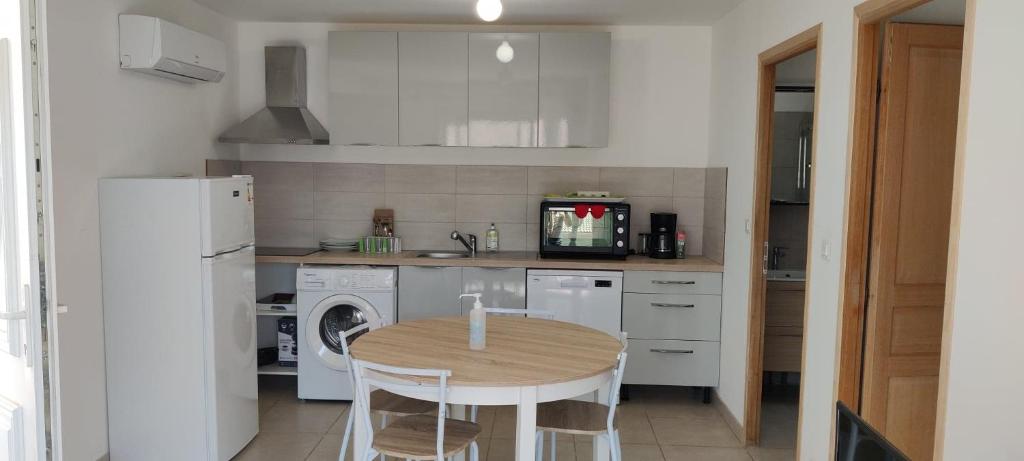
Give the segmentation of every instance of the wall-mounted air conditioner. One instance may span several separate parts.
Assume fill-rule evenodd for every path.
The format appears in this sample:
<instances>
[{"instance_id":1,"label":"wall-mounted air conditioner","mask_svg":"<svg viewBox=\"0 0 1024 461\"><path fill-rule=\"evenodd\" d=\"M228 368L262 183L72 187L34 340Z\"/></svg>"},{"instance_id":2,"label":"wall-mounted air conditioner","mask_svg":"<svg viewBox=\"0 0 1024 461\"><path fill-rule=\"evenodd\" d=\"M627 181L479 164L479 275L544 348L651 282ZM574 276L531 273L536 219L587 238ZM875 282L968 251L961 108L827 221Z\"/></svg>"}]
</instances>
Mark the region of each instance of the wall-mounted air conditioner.
<instances>
[{"instance_id":1,"label":"wall-mounted air conditioner","mask_svg":"<svg viewBox=\"0 0 1024 461\"><path fill-rule=\"evenodd\" d=\"M192 83L197 82L218 82L223 78L226 66L226 57L225 46L221 41L159 18L146 16L121 14L118 19L119 25L120 60L121 68Z\"/></svg>"}]
</instances>

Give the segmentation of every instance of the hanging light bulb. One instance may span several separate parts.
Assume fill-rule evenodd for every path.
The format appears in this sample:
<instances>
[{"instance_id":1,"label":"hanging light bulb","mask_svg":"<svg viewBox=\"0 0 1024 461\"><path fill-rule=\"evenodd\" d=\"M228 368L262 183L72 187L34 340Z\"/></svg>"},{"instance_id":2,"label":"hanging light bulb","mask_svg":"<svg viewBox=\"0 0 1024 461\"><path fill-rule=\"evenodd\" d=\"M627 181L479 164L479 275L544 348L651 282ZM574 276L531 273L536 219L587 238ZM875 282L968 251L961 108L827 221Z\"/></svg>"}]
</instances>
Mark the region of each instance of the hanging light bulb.
<instances>
[{"instance_id":1,"label":"hanging light bulb","mask_svg":"<svg viewBox=\"0 0 1024 461\"><path fill-rule=\"evenodd\" d=\"M496 20L501 16L503 7L500 0L478 0L476 6L476 11L481 20L488 22L492 22Z\"/></svg>"},{"instance_id":2,"label":"hanging light bulb","mask_svg":"<svg viewBox=\"0 0 1024 461\"><path fill-rule=\"evenodd\" d=\"M514 50L507 40L502 42L496 50L496 58L501 62L506 64L510 62L514 59Z\"/></svg>"}]
</instances>

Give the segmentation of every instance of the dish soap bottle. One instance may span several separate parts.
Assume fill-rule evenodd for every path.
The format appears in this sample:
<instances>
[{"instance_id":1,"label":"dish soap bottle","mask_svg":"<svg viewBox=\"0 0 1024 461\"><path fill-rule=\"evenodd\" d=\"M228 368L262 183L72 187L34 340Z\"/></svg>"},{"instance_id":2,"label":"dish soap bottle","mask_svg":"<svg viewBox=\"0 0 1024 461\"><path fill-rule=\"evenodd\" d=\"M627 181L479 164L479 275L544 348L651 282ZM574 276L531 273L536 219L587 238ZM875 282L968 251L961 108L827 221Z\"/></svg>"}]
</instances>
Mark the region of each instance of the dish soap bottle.
<instances>
[{"instance_id":1,"label":"dish soap bottle","mask_svg":"<svg viewBox=\"0 0 1024 461\"><path fill-rule=\"evenodd\" d=\"M676 257L679 259L686 259L686 233L683 231L677 231L677 242L676 249L677 253Z\"/></svg>"},{"instance_id":2,"label":"dish soap bottle","mask_svg":"<svg viewBox=\"0 0 1024 461\"><path fill-rule=\"evenodd\" d=\"M471 350L483 350L486 346L486 313L480 300L482 293L472 293L470 294L464 294L460 295L460 299L466 297L474 297L475 301L469 315L470 319L469 324L470 329L469 336L469 345Z\"/></svg>"},{"instance_id":3,"label":"dish soap bottle","mask_svg":"<svg viewBox=\"0 0 1024 461\"><path fill-rule=\"evenodd\" d=\"M499 249L499 235L494 223L491 223L490 228L486 231L485 240L485 251L490 252L497 252Z\"/></svg>"}]
</instances>

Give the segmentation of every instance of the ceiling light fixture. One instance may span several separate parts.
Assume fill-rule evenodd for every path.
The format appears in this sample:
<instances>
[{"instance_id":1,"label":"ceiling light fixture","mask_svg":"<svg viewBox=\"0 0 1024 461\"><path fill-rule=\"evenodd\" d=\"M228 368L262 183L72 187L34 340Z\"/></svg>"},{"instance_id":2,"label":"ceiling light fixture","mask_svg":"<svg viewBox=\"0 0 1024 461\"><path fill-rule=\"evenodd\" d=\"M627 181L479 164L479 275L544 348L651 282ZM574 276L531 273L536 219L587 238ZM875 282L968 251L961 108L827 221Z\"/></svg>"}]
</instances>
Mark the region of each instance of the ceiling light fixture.
<instances>
[{"instance_id":1,"label":"ceiling light fixture","mask_svg":"<svg viewBox=\"0 0 1024 461\"><path fill-rule=\"evenodd\" d=\"M483 21L492 22L496 20L501 16L503 8L500 0L478 0L476 4L476 10L477 14Z\"/></svg>"},{"instance_id":2,"label":"ceiling light fixture","mask_svg":"<svg viewBox=\"0 0 1024 461\"><path fill-rule=\"evenodd\" d=\"M502 63L506 64L510 62L514 59L514 50L507 40L502 42L496 50L496 58Z\"/></svg>"}]
</instances>

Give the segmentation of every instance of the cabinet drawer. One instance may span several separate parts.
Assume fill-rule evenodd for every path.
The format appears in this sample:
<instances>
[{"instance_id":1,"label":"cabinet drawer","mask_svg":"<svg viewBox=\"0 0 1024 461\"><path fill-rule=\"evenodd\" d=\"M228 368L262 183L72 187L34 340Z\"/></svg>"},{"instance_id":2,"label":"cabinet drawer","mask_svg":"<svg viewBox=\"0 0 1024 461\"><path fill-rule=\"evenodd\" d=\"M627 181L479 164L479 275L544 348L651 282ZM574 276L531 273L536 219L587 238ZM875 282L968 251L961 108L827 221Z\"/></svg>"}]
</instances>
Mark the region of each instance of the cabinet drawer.
<instances>
[{"instance_id":1,"label":"cabinet drawer","mask_svg":"<svg viewBox=\"0 0 1024 461\"><path fill-rule=\"evenodd\" d=\"M718 342L703 341L647 340L630 339L626 369L623 383L629 384L695 386L717 386L719 379L720 346Z\"/></svg>"},{"instance_id":2,"label":"cabinet drawer","mask_svg":"<svg viewBox=\"0 0 1024 461\"><path fill-rule=\"evenodd\" d=\"M721 295L722 274L711 272L665 272L643 271L627 271L624 276L624 291L631 293L695 294Z\"/></svg>"},{"instance_id":3,"label":"cabinet drawer","mask_svg":"<svg viewBox=\"0 0 1024 461\"><path fill-rule=\"evenodd\" d=\"M773 282L769 281L767 286L765 306L766 313L765 326L802 326L804 318L805 294L803 282Z\"/></svg>"},{"instance_id":4,"label":"cabinet drawer","mask_svg":"<svg viewBox=\"0 0 1024 461\"><path fill-rule=\"evenodd\" d=\"M711 341L718 341L720 337L721 297L717 295L675 295L624 293L623 298L623 328L631 338L644 339L677 339Z\"/></svg>"},{"instance_id":5,"label":"cabinet drawer","mask_svg":"<svg viewBox=\"0 0 1024 461\"><path fill-rule=\"evenodd\" d=\"M764 343L764 364L763 369L767 372L801 372L802 345L803 336L785 335L766 335ZM627 360L632 359L631 355Z\"/></svg>"}]
</instances>

